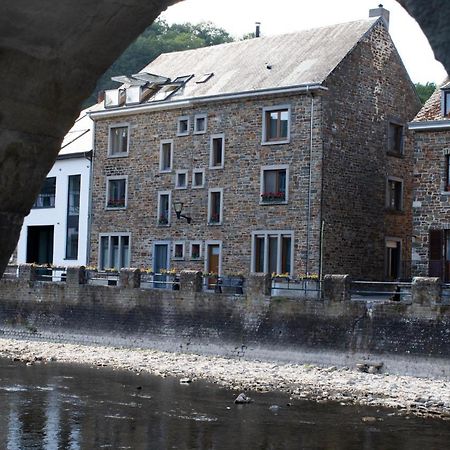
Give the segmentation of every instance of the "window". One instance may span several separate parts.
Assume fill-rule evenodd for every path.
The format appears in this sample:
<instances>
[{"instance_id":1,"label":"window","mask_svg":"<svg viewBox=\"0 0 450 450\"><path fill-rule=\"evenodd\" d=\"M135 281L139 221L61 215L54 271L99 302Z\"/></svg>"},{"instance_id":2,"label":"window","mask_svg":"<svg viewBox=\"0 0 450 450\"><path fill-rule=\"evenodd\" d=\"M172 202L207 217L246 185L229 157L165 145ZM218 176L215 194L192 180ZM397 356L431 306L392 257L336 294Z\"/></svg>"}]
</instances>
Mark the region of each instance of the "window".
<instances>
[{"instance_id":1,"label":"window","mask_svg":"<svg viewBox=\"0 0 450 450\"><path fill-rule=\"evenodd\" d=\"M397 123L391 122L389 123L388 138L388 153L396 155L403 155L403 126Z\"/></svg>"},{"instance_id":2,"label":"window","mask_svg":"<svg viewBox=\"0 0 450 450\"><path fill-rule=\"evenodd\" d=\"M197 84L201 84L206 82L215 74L213 73L207 73L203 75L196 81Z\"/></svg>"},{"instance_id":3,"label":"window","mask_svg":"<svg viewBox=\"0 0 450 450\"><path fill-rule=\"evenodd\" d=\"M187 189L188 177L188 171L186 170L180 170L176 172L176 181L175 185L176 189Z\"/></svg>"},{"instance_id":4,"label":"window","mask_svg":"<svg viewBox=\"0 0 450 450\"><path fill-rule=\"evenodd\" d=\"M262 143L265 144L284 143L288 143L290 139L290 106L286 105L282 106L278 106L263 109L263 138Z\"/></svg>"},{"instance_id":5,"label":"window","mask_svg":"<svg viewBox=\"0 0 450 450\"><path fill-rule=\"evenodd\" d=\"M213 225L220 225L222 222L222 205L223 189L210 189L208 193L208 224Z\"/></svg>"},{"instance_id":6,"label":"window","mask_svg":"<svg viewBox=\"0 0 450 450\"><path fill-rule=\"evenodd\" d=\"M204 169L195 169L193 170L192 179L192 187L195 188L203 188L205 179L204 178Z\"/></svg>"},{"instance_id":7,"label":"window","mask_svg":"<svg viewBox=\"0 0 450 450\"><path fill-rule=\"evenodd\" d=\"M450 90L444 90L443 93L443 114L445 117L449 117L450 115Z\"/></svg>"},{"instance_id":8,"label":"window","mask_svg":"<svg viewBox=\"0 0 450 450\"><path fill-rule=\"evenodd\" d=\"M395 280L401 278L401 240L394 238L387 238L386 241L386 278L389 280Z\"/></svg>"},{"instance_id":9,"label":"window","mask_svg":"<svg viewBox=\"0 0 450 450\"><path fill-rule=\"evenodd\" d=\"M272 204L287 203L288 197L288 165L281 165L279 166L267 166L261 168L261 181L260 204Z\"/></svg>"},{"instance_id":10,"label":"window","mask_svg":"<svg viewBox=\"0 0 450 450\"><path fill-rule=\"evenodd\" d=\"M386 205L387 208L396 211L402 211L403 183L401 179L391 177L387 179Z\"/></svg>"},{"instance_id":11,"label":"window","mask_svg":"<svg viewBox=\"0 0 450 450\"><path fill-rule=\"evenodd\" d=\"M114 176L107 178L107 196L106 209L122 209L126 208L127 204L127 176Z\"/></svg>"},{"instance_id":12,"label":"window","mask_svg":"<svg viewBox=\"0 0 450 450\"><path fill-rule=\"evenodd\" d=\"M185 243L181 241L179 242L174 242L173 251L173 259L179 260L183 260L185 255Z\"/></svg>"},{"instance_id":13,"label":"window","mask_svg":"<svg viewBox=\"0 0 450 450\"><path fill-rule=\"evenodd\" d=\"M202 134L206 133L207 125L207 115L205 114L199 114L194 116L194 134Z\"/></svg>"},{"instance_id":14,"label":"window","mask_svg":"<svg viewBox=\"0 0 450 450\"><path fill-rule=\"evenodd\" d=\"M178 117L177 128L177 136L185 136L189 135L190 129L190 123L189 116Z\"/></svg>"},{"instance_id":15,"label":"window","mask_svg":"<svg viewBox=\"0 0 450 450\"><path fill-rule=\"evenodd\" d=\"M128 156L129 140L129 125L122 125L120 126L111 126L109 129L109 146L108 155L113 157Z\"/></svg>"},{"instance_id":16,"label":"window","mask_svg":"<svg viewBox=\"0 0 450 450\"><path fill-rule=\"evenodd\" d=\"M104 234L100 234L99 264L99 270L103 270L112 268L117 270L130 267L130 235L125 233L113 233L108 235Z\"/></svg>"},{"instance_id":17,"label":"window","mask_svg":"<svg viewBox=\"0 0 450 450\"><path fill-rule=\"evenodd\" d=\"M446 154L448 155L445 155L445 189L446 191L450 191L450 154Z\"/></svg>"},{"instance_id":18,"label":"window","mask_svg":"<svg viewBox=\"0 0 450 450\"><path fill-rule=\"evenodd\" d=\"M202 245L201 241L192 241L190 244L190 259L193 260L198 260L202 258Z\"/></svg>"},{"instance_id":19,"label":"window","mask_svg":"<svg viewBox=\"0 0 450 450\"><path fill-rule=\"evenodd\" d=\"M171 193L169 190L164 192L159 192L158 195L158 225L165 226L170 225L170 215Z\"/></svg>"},{"instance_id":20,"label":"window","mask_svg":"<svg viewBox=\"0 0 450 450\"><path fill-rule=\"evenodd\" d=\"M161 142L160 147L160 172L172 172L173 148L173 140L166 140Z\"/></svg>"},{"instance_id":21,"label":"window","mask_svg":"<svg viewBox=\"0 0 450 450\"><path fill-rule=\"evenodd\" d=\"M216 169L224 167L224 148L225 142L223 133L216 135L212 135L210 142L210 169Z\"/></svg>"},{"instance_id":22,"label":"window","mask_svg":"<svg viewBox=\"0 0 450 450\"><path fill-rule=\"evenodd\" d=\"M256 272L284 274L292 274L293 258L293 231L257 231L252 233L252 264L251 271Z\"/></svg>"},{"instance_id":23,"label":"window","mask_svg":"<svg viewBox=\"0 0 450 450\"><path fill-rule=\"evenodd\" d=\"M71 259L76 260L78 257L78 245L79 223L80 193L81 175L73 175L68 177L68 190L67 213L66 238L66 259Z\"/></svg>"},{"instance_id":24,"label":"window","mask_svg":"<svg viewBox=\"0 0 450 450\"><path fill-rule=\"evenodd\" d=\"M56 177L48 177L44 182L43 186L32 208L55 208L56 184Z\"/></svg>"}]
</instances>

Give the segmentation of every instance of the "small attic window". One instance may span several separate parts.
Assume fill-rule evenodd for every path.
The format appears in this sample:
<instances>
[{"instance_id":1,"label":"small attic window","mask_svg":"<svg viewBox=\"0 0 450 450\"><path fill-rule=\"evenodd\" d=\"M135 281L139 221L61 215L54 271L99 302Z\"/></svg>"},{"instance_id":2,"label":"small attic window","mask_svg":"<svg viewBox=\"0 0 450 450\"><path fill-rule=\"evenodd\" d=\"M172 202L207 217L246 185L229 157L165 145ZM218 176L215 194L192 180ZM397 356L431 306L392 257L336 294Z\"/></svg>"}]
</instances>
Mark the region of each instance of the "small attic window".
<instances>
[{"instance_id":1,"label":"small attic window","mask_svg":"<svg viewBox=\"0 0 450 450\"><path fill-rule=\"evenodd\" d=\"M448 89L443 91L443 114L445 117L449 117L450 115L450 89Z\"/></svg>"},{"instance_id":2,"label":"small attic window","mask_svg":"<svg viewBox=\"0 0 450 450\"><path fill-rule=\"evenodd\" d=\"M213 73L207 73L203 75L195 82L198 84L205 83L215 74Z\"/></svg>"},{"instance_id":3,"label":"small attic window","mask_svg":"<svg viewBox=\"0 0 450 450\"><path fill-rule=\"evenodd\" d=\"M184 75L186 76L181 76L177 77L172 81L175 83L182 83L184 84L188 82L193 76L194 75Z\"/></svg>"},{"instance_id":4,"label":"small attic window","mask_svg":"<svg viewBox=\"0 0 450 450\"><path fill-rule=\"evenodd\" d=\"M177 91L180 87L179 85L169 84L167 85L163 85L159 91L151 98L151 101L162 101L167 99Z\"/></svg>"}]
</instances>

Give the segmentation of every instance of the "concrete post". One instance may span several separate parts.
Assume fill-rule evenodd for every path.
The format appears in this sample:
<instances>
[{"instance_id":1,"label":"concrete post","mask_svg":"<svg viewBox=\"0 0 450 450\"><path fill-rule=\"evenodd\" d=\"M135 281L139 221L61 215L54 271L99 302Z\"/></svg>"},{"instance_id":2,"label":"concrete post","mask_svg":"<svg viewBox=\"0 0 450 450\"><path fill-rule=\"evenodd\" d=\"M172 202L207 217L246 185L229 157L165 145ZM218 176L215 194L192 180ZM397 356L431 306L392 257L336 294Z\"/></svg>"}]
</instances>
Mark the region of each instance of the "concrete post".
<instances>
[{"instance_id":1,"label":"concrete post","mask_svg":"<svg viewBox=\"0 0 450 450\"><path fill-rule=\"evenodd\" d=\"M35 266L32 264L20 264L18 267L18 278L20 282L24 282L35 281L36 277Z\"/></svg>"},{"instance_id":2,"label":"concrete post","mask_svg":"<svg viewBox=\"0 0 450 450\"><path fill-rule=\"evenodd\" d=\"M86 284L86 273L85 268L86 267L83 266L79 267L67 267L66 274L66 284L69 285L77 286L81 284Z\"/></svg>"},{"instance_id":3,"label":"concrete post","mask_svg":"<svg viewBox=\"0 0 450 450\"><path fill-rule=\"evenodd\" d=\"M130 268L125 269L120 269L118 286L124 288L132 289L136 288L140 288L141 278L141 273L139 269Z\"/></svg>"},{"instance_id":4,"label":"concrete post","mask_svg":"<svg viewBox=\"0 0 450 450\"><path fill-rule=\"evenodd\" d=\"M442 299L442 293L441 282L440 278L436 277L414 277L411 287L412 302L413 304L424 305L440 304Z\"/></svg>"},{"instance_id":5,"label":"concrete post","mask_svg":"<svg viewBox=\"0 0 450 450\"><path fill-rule=\"evenodd\" d=\"M351 287L351 279L349 275L325 275L323 279L323 283L322 296L325 301L336 302L347 302L351 300L351 295L350 291Z\"/></svg>"},{"instance_id":6,"label":"concrete post","mask_svg":"<svg viewBox=\"0 0 450 450\"><path fill-rule=\"evenodd\" d=\"M272 284L271 275L264 273L251 273L247 280L247 296L255 298L262 297L266 297L271 295L271 290Z\"/></svg>"},{"instance_id":7,"label":"concrete post","mask_svg":"<svg viewBox=\"0 0 450 450\"><path fill-rule=\"evenodd\" d=\"M190 270L182 270L180 273L180 291L191 293L202 292L202 273L198 271Z\"/></svg>"}]
</instances>

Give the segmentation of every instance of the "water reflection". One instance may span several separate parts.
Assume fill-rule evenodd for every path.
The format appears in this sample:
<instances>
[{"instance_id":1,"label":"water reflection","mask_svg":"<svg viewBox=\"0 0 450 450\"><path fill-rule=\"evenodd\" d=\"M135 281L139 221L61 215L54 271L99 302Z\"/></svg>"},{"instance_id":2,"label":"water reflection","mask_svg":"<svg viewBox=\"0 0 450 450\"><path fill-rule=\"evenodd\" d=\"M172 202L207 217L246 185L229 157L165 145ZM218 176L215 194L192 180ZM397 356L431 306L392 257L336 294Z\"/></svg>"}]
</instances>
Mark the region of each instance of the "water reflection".
<instances>
[{"instance_id":1,"label":"water reflection","mask_svg":"<svg viewBox=\"0 0 450 450\"><path fill-rule=\"evenodd\" d=\"M293 402L292 406L286 406L289 400L286 396L271 394L253 394L255 402L249 405L237 406L233 404L235 393L204 383L195 383L185 386L173 379L162 379L106 370L85 369L56 365L27 367L0 360L0 448L9 450L38 449L54 450L65 449L257 449L319 449L323 450L380 449L412 450L447 448L450 441L450 427L444 422L397 417L373 409L344 407L335 404L319 405L307 402ZM376 417L372 421L362 422L364 416Z\"/></svg>"}]
</instances>

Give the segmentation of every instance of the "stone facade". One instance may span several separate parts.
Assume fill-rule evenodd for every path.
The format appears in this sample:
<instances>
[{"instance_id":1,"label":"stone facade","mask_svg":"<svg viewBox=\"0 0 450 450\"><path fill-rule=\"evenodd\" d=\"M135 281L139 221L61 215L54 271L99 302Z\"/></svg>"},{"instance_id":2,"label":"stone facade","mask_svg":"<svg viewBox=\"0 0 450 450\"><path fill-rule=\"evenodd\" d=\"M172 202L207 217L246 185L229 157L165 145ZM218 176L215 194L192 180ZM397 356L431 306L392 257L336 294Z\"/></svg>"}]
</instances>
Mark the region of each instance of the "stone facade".
<instances>
[{"instance_id":1,"label":"stone facade","mask_svg":"<svg viewBox=\"0 0 450 450\"><path fill-rule=\"evenodd\" d=\"M126 234L130 250L128 265L134 267L154 267L154 244L170 245L170 268L210 271L208 245L220 245L219 272L223 274L248 273L255 270L255 234L265 234L266 252L271 239L278 239L278 249L284 232L289 234L292 244L292 265L289 271L293 276L305 273L348 273L357 278L383 278L385 274L385 238L394 237L402 242L403 260L408 252L408 244L411 233L410 194L411 154L406 152L398 156L387 156L388 125L391 118L403 125L417 113L419 105L412 85L384 25L380 19L326 79L321 90L204 102L200 100L187 106L162 108L144 113L123 108L104 116L95 117L95 152L93 168L91 242L90 264L100 265L99 244L101 235ZM290 138L288 143L262 145L264 107L290 107ZM274 166L288 167L287 201L267 204L261 202L262 169ZM183 214L192 218L192 224L177 219L172 208L169 224L158 225L158 192L169 192L172 202L183 201ZM105 209L108 177L127 177L126 209ZM129 125L129 151L125 157L108 157L108 139L110 126ZM403 179L402 212L386 212L386 179L390 174ZM222 189L222 219L220 225L208 224L208 193L210 189ZM224 134L224 168L210 168L210 136ZM173 164L170 172L160 173L160 145L165 140L173 141ZM199 113L207 116L206 133L193 133L193 120ZM177 136L178 118L188 116L191 130L184 136ZM204 170L204 187L192 188L193 169ZM187 189L176 189L177 171L187 171ZM190 242L200 243L202 252L199 258L191 258ZM175 259L174 243L184 244L184 256Z\"/></svg>"},{"instance_id":2,"label":"stone facade","mask_svg":"<svg viewBox=\"0 0 450 450\"><path fill-rule=\"evenodd\" d=\"M414 152L414 192L413 215L413 241L412 264L414 276L436 276L450 282L449 262L450 258L450 218L448 214L450 203L449 175L450 133L450 120L444 114L444 94L450 87L448 81L442 87L438 88L409 127L414 134L413 148Z\"/></svg>"}]
</instances>

